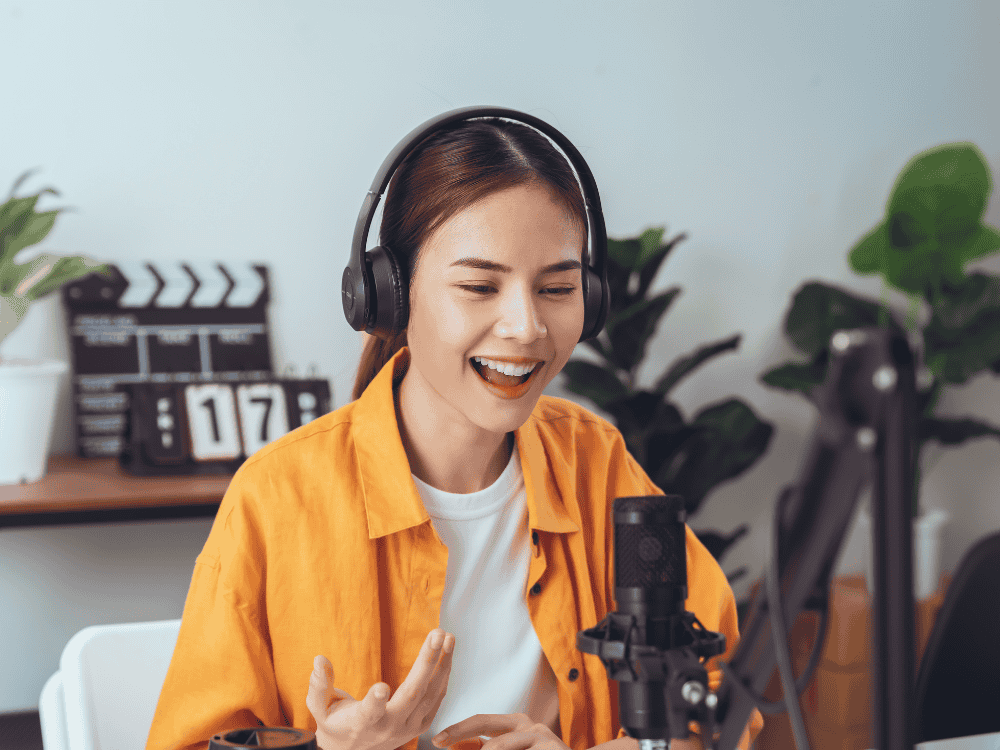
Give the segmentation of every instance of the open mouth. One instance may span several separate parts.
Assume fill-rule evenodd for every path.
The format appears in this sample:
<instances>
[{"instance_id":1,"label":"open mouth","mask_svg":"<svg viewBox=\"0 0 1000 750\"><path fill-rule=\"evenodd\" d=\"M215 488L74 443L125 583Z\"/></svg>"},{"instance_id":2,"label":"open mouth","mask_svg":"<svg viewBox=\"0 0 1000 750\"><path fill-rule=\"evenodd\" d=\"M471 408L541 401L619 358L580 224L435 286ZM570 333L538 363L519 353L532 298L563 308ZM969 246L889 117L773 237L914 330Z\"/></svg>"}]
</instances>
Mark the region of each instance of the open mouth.
<instances>
[{"instance_id":1,"label":"open mouth","mask_svg":"<svg viewBox=\"0 0 1000 750\"><path fill-rule=\"evenodd\" d=\"M469 360L472 367L483 380L488 383L505 388L515 388L524 384L541 368L543 363L537 363L531 371L521 376L505 375L492 368L482 364L472 358Z\"/></svg>"}]
</instances>

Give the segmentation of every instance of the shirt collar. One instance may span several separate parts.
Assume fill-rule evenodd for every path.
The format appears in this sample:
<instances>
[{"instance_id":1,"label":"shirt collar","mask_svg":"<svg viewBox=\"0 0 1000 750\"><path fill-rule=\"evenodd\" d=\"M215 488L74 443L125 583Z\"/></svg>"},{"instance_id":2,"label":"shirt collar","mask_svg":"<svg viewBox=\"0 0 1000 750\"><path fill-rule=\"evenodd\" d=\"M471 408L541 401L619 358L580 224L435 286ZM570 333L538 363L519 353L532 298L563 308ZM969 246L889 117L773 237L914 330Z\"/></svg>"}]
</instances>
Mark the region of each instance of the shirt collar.
<instances>
[{"instance_id":1,"label":"shirt collar","mask_svg":"<svg viewBox=\"0 0 1000 750\"><path fill-rule=\"evenodd\" d=\"M402 347L382 368L356 402L352 419L355 446L368 522L369 538L374 539L415 526L430 520L412 478L408 459L403 447L396 415L394 390L407 371L410 359L408 347ZM557 533L573 532L581 530L567 512L559 487L548 469L549 461L545 447L546 441L540 433L536 407L528 419L515 433L526 488L529 528Z\"/></svg>"}]
</instances>

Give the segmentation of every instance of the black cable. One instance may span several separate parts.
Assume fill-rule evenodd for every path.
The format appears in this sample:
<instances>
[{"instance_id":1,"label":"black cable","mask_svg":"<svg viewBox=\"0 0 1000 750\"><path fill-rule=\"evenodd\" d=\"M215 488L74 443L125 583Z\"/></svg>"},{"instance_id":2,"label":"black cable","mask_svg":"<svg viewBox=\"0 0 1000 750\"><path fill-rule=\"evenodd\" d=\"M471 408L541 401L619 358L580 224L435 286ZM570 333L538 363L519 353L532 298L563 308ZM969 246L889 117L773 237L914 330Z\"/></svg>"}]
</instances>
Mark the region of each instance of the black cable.
<instances>
[{"instance_id":1,"label":"black cable","mask_svg":"<svg viewBox=\"0 0 1000 750\"><path fill-rule=\"evenodd\" d=\"M776 660L796 746L800 750L809 750L808 738L802 716L792 669L781 597L778 567L778 554L782 515L783 501L793 493L784 493L775 506L772 537L772 555L765 572L765 579L769 604L768 611L771 624Z\"/></svg>"},{"instance_id":2,"label":"black cable","mask_svg":"<svg viewBox=\"0 0 1000 750\"><path fill-rule=\"evenodd\" d=\"M820 616L816 636L806 667L795 681L795 695L797 696L805 690L818 664L822 650L829 612L828 590L830 582L826 581L820 590L819 607L818 611ZM784 698L771 702L755 691L734 673L727 663L720 662L721 668L728 681L747 696L762 713L770 715L785 713L788 711ZM785 502L790 499L793 488L788 488L779 496L776 513L779 518L782 514ZM778 557L777 539L773 541L772 560L776 561ZM765 600L765 607L769 614L776 605L771 605L769 600Z\"/></svg>"},{"instance_id":3,"label":"black cable","mask_svg":"<svg viewBox=\"0 0 1000 750\"><path fill-rule=\"evenodd\" d=\"M815 641L805 670L795 679L796 695L801 694L808 684L818 664L822 649L823 637L828 619L827 599L823 598L823 608L818 610L820 618ZM786 713L787 707L783 698L775 701L770 701L754 691L744 682L738 679L726 662L720 662L720 666L728 681L749 697L761 713L771 715Z\"/></svg>"}]
</instances>

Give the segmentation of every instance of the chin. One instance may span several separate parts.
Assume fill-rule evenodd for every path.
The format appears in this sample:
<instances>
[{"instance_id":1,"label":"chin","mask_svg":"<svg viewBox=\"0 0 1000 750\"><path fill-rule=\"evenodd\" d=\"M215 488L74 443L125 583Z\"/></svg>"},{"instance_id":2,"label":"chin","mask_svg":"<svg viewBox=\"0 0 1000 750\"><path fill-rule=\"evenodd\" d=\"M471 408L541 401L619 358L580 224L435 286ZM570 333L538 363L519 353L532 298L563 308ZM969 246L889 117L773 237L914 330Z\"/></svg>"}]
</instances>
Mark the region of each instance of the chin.
<instances>
[{"instance_id":1,"label":"chin","mask_svg":"<svg viewBox=\"0 0 1000 750\"><path fill-rule=\"evenodd\" d=\"M512 404L502 405L497 409L490 404L481 404L469 417L482 429L500 435L515 431L525 423L534 409L538 399L520 399ZM502 412L506 412L506 416Z\"/></svg>"}]
</instances>

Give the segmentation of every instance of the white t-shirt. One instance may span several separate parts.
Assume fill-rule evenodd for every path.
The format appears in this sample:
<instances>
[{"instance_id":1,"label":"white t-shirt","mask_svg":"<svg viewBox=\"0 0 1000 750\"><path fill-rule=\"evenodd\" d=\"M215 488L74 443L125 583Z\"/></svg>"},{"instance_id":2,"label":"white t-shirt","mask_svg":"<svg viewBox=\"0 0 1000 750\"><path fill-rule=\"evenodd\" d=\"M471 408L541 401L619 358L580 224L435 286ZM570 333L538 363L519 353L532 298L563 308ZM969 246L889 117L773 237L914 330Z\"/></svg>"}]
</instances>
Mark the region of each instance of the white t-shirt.
<instances>
[{"instance_id":1,"label":"white t-shirt","mask_svg":"<svg viewBox=\"0 0 1000 750\"><path fill-rule=\"evenodd\" d=\"M429 730L419 737L418 750L438 750L429 742L440 730L479 713L498 714L522 713L549 727L560 737L557 681L533 627L525 598L532 543L528 533L526 494L516 441L507 467L493 485L475 493L455 494L441 491L412 476L434 528L449 551L439 626L457 638L447 692Z\"/></svg>"}]
</instances>

